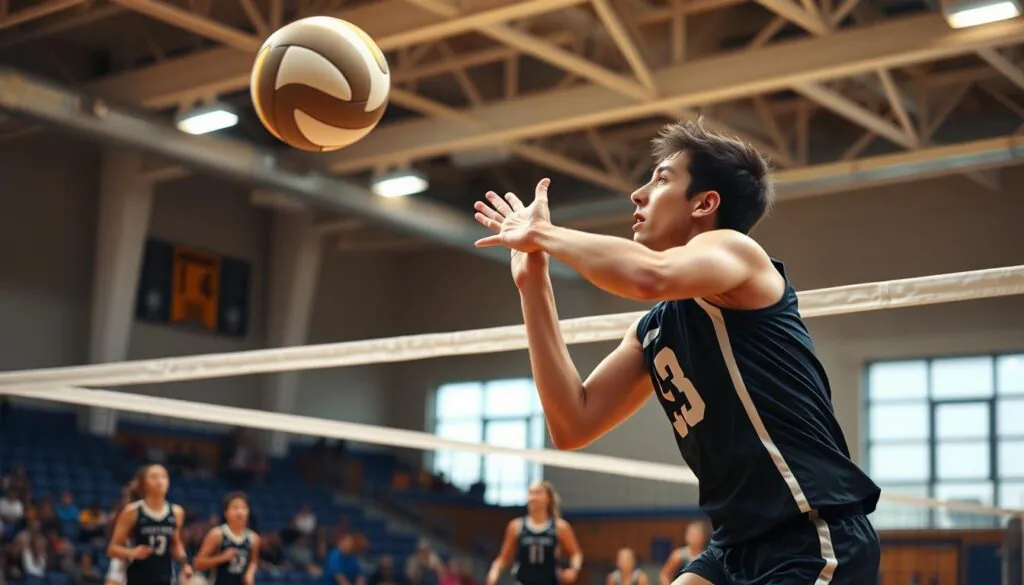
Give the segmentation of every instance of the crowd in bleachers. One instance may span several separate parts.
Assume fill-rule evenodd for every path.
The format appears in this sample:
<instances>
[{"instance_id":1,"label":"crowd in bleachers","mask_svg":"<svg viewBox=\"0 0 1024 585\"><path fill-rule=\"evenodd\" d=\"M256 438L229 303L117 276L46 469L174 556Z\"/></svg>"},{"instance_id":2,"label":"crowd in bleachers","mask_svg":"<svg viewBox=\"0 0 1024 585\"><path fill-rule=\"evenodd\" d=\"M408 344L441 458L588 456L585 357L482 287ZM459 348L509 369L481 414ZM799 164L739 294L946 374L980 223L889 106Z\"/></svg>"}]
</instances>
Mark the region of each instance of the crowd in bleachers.
<instances>
[{"instance_id":1,"label":"crowd in bleachers","mask_svg":"<svg viewBox=\"0 0 1024 585\"><path fill-rule=\"evenodd\" d=\"M475 585L466 565L456 557L445 563L418 534L390 530L383 519L368 516L361 505L336 499L336 482L345 481L344 474L312 479L300 470L304 458L295 454L283 459L272 459L243 431L237 430L224 437L216 460L184 438L169 449L167 441L128 439L119 442L78 432L72 414L18 409L16 413L5 413L0 439L0 584L61 585L103 583L107 564L106 548L114 515L123 501L122 486L142 462L160 462L172 472L168 499L184 507L187 519L181 535L191 558L209 529L222 522L222 498L231 489L244 489L252 507L251 527L262 536L258 582L273 585L336 585L335 573L344 574L349 585ZM344 447L330 451L344 458ZM339 464L325 469L345 469Z\"/></svg>"}]
</instances>

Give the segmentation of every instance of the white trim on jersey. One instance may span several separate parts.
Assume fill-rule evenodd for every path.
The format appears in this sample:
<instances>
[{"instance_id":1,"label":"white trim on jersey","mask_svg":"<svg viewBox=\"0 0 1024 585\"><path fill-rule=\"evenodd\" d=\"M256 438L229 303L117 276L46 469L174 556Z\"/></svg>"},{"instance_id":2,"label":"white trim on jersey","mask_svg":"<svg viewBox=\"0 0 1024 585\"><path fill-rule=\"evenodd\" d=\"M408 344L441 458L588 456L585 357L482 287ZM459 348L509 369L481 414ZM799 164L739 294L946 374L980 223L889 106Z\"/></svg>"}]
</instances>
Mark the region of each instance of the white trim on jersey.
<instances>
[{"instance_id":1,"label":"white trim on jersey","mask_svg":"<svg viewBox=\"0 0 1024 585\"><path fill-rule=\"evenodd\" d=\"M768 452L776 468L787 485L801 513L813 512L800 484L766 428L746 386L733 352L725 322L720 309L698 298L696 302L708 315L712 321L718 343L733 386L744 409L762 444ZM813 585L829 585L838 564L827 523L813 515L814 523L817 529L822 559L826 562Z\"/></svg>"}]
</instances>

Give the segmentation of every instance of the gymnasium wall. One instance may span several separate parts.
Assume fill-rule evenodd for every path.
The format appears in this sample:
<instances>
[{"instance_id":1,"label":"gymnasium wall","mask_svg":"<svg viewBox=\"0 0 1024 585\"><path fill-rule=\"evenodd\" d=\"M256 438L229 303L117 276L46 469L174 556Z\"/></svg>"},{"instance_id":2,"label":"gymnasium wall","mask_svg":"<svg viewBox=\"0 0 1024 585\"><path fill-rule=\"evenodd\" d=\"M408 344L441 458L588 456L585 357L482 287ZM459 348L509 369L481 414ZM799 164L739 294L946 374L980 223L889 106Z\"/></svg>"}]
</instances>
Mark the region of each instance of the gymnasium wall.
<instances>
[{"instance_id":1,"label":"gymnasium wall","mask_svg":"<svg viewBox=\"0 0 1024 585\"><path fill-rule=\"evenodd\" d=\"M1024 239L1018 227L1024 211L1024 169L1006 172L1004 193L994 194L961 177L782 203L756 234L772 254L784 259L798 288L803 289L1024 263ZM0 355L0 369L78 364L85 361L96 211L99 156L95 146L61 137L38 136L0 144ZM309 342L370 338L409 333L456 330L521 322L518 299L506 266L449 250L432 248L391 254L344 254L326 250ZM811 326L833 381L835 406L854 452L858 447L860 373L865 360L874 358L1024 349L1024 302L1019 297L813 320ZM160 186L154 205L150 234L246 259L252 264L254 280L251 330L246 339L234 340L139 323L133 325L130 358L142 358L258 348L265 344L263 320L271 212L248 205L246 189L197 176ZM302 373L298 413L423 430L429 413L429 391L441 382L529 375L525 352ZM689 504L694 501L689 490L667 485L548 468L547 476L556 481L574 507ZM597 453L678 463L670 428L653 401L632 419L587 449ZM265 381L252 376L139 388L155 394L255 407ZM641 309L642 305L616 299L583 282L558 282L556 290L562 318ZM586 374L610 348L611 343L572 347L578 367Z\"/></svg>"},{"instance_id":2,"label":"gymnasium wall","mask_svg":"<svg viewBox=\"0 0 1024 585\"><path fill-rule=\"evenodd\" d=\"M86 362L98 192L100 154L96 145L51 135L39 135L0 143L0 370L80 364ZM160 184L155 194L149 235L244 259L252 265L250 333L243 339L216 336L140 322L133 322L128 358L137 359L253 349L265 347L265 309L267 266L272 212L249 205L247 189L201 176ZM388 295L371 288L389 277L390 262L379 262L370 255L326 254L310 334L312 343L374 336L387 314L381 309ZM371 423L385 422L387 402L379 391L381 368L369 367L303 373L297 412ZM135 387L131 391L247 407L259 407L265 380L258 375Z\"/></svg>"}]
</instances>

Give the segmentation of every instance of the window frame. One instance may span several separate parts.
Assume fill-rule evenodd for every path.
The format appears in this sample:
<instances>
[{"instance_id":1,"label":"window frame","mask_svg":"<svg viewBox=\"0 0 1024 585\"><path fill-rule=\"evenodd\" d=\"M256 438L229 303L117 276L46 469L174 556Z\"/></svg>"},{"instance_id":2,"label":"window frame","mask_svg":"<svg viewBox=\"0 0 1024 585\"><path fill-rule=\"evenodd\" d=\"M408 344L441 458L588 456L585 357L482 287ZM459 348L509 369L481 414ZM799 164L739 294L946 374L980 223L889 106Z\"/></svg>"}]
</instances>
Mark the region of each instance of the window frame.
<instances>
[{"instance_id":1,"label":"window frame","mask_svg":"<svg viewBox=\"0 0 1024 585\"><path fill-rule=\"evenodd\" d=\"M998 363L1002 357L1024 357L1024 350L992 353L947 355L920 357L875 359L865 363L862 373L861 406L862 417L860 426L864 469L871 471L876 450L888 446L925 444L929 459L928 472L926 476L917 480L895 481L876 480L884 489L915 488L925 485L928 498L936 498L937 490L944 486L969 485L987 483L992 485L991 506L998 507L1006 505L1001 499L1001 487L1005 484L1024 484L1024 476L1002 474L999 464L999 449L1002 444L1024 441L1024 433L1000 433L998 422L998 410L1001 404L1008 402L1024 404L1024 393L1017 394L1001 392ZM935 377L935 362L966 358L987 358L992 391L988 397L938 398L934 397ZM923 398L903 398L888 400L872 397L871 378L873 367L894 362L923 363L925 367L925 394ZM880 405L923 405L927 414L928 437L921 439L875 439L872 435L872 407ZM976 443L984 440L988 447L988 474L983 477L963 478L940 478L938 469L940 445L963 443ZM988 410L987 427L987 439L969 438L955 438L943 439L937 436L937 412L944 406L959 404L984 404ZM929 513L929 526L936 526L936 510Z\"/></svg>"},{"instance_id":2,"label":"window frame","mask_svg":"<svg viewBox=\"0 0 1024 585\"><path fill-rule=\"evenodd\" d=\"M527 377L509 377L486 380L454 380L441 383L432 390L430 404L431 414L428 421L428 430L436 435L440 425L462 421L479 423L481 430L480 442L486 444L488 429L493 423L521 423L525 428L527 449L545 448L547 441L546 423L541 405L536 396L536 388L532 379ZM486 399L487 390L492 384L520 383L532 391L530 409L522 414L501 415L497 414L487 414ZM525 460L526 468L525 482L522 488L522 497L514 502L501 503L501 500L492 500L492 493L499 499L501 493L509 491L510 481L487 482L487 462L490 457L502 457L499 455L480 455L477 479L485 485L485 501L502 505L525 505L529 484L542 480L544 475L543 465ZM480 396L480 409L476 416L461 415L445 417L439 408L440 398L446 386L474 385ZM435 473L442 472L451 477L450 469L439 469L436 464L435 452L429 451L425 453L425 466ZM535 425L540 425L540 430L535 429ZM536 445L538 437L541 442Z\"/></svg>"}]
</instances>

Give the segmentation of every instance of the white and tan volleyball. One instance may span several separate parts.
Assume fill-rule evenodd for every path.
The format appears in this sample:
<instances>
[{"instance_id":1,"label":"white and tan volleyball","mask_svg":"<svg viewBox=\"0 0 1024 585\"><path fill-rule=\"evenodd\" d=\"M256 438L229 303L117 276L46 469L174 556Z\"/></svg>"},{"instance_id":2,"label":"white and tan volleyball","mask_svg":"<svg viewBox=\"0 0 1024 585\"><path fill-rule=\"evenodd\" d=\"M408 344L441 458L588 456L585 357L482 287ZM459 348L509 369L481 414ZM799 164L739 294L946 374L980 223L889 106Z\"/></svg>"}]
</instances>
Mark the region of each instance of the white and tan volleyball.
<instances>
[{"instance_id":1,"label":"white and tan volleyball","mask_svg":"<svg viewBox=\"0 0 1024 585\"><path fill-rule=\"evenodd\" d=\"M307 151L320 152L336 150L352 144L366 136L379 122L387 106L391 82L389 67L383 53L372 38L354 24L336 18L317 16L295 21L281 28L266 39L257 56L252 70L250 87L253 104L262 123L274 136L293 147Z\"/></svg>"}]
</instances>

